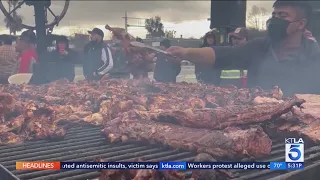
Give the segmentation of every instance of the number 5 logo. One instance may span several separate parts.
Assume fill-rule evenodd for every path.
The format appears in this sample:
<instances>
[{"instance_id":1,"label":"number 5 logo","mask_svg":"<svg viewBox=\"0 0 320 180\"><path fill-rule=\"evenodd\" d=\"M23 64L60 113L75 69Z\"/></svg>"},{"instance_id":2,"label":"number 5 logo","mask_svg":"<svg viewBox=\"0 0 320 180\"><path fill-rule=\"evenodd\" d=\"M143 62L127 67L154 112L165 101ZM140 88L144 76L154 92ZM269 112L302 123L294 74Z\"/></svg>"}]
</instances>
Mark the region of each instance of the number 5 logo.
<instances>
[{"instance_id":1,"label":"number 5 logo","mask_svg":"<svg viewBox=\"0 0 320 180\"><path fill-rule=\"evenodd\" d=\"M290 159L294 161L299 160L301 157L301 153L299 149L297 149L301 146L299 145L291 145L290 148L289 154L288 154ZM296 153L297 153L297 156L295 157L291 154Z\"/></svg>"}]
</instances>

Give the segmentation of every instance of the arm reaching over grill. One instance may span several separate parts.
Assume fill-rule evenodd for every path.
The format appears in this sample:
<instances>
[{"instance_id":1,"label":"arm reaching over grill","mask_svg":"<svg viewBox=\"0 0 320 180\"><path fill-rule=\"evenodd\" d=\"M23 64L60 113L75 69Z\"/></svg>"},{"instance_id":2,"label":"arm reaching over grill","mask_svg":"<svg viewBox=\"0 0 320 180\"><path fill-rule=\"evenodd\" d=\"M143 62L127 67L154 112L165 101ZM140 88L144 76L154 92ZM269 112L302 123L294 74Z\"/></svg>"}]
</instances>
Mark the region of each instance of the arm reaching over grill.
<instances>
[{"instance_id":1,"label":"arm reaching over grill","mask_svg":"<svg viewBox=\"0 0 320 180\"><path fill-rule=\"evenodd\" d=\"M233 159L247 157L249 156L257 158L267 156L270 152L272 143L268 136L263 131L261 127L254 127L242 130L237 128L228 128L222 131L215 131L203 129L195 129L169 124L159 123L148 120L143 120L136 112L131 112L124 115L123 117L115 119L106 123L103 131L102 132L107 139L111 142L132 140L134 141L152 143L156 143L169 146L175 149L182 149L188 151L194 151L200 153L207 153L217 158L228 157Z\"/></svg>"},{"instance_id":2,"label":"arm reaching over grill","mask_svg":"<svg viewBox=\"0 0 320 180\"><path fill-rule=\"evenodd\" d=\"M154 113L157 115L152 115L151 118L156 121L172 121L182 125L195 128L218 129L222 129L231 126L243 125L262 122L277 118L286 113L290 111L295 106L299 106L305 102L304 100L296 99L278 103L267 103L255 105L244 105L232 106L220 107L213 109L188 109L183 111L177 110L170 111L170 110L159 112L161 113Z\"/></svg>"}]
</instances>

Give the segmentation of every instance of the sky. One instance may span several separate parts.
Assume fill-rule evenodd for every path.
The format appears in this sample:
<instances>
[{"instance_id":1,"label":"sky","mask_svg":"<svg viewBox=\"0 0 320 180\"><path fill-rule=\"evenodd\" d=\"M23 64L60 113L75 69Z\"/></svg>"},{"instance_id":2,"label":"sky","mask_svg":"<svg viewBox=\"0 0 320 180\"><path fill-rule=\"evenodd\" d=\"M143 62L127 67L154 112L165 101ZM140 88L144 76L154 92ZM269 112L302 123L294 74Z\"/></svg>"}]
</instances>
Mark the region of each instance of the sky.
<instances>
[{"instance_id":1,"label":"sky","mask_svg":"<svg viewBox=\"0 0 320 180\"><path fill-rule=\"evenodd\" d=\"M75 33L80 33L96 27L104 29L105 24L117 27L124 27L124 15L127 10L128 17L141 18L150 18L158 15L161 16L165 31L166 30L175 30L177 38L181 35L186 38L192 37L199 38L209 30L210 22L206 19L210 17L210 1L126 1L97 1L71 0L69 8L67 13L60 23L58 27L55 27L53 33L58 34L71 35ZM22 15L24 24L34 25L33 7L23 5L17 12ZM265 7L268 11L271 11L273 1L257 1L249 0L247 3L247 12L254 5L261 7ZM64 0L52 0L51 10L57 15L60 14L64 5ZM134 36L145 37L146 31L143 27L129 27L128 32ZM141 26L144 25L144 20L129 19L128 24ZM5 27L3 20L0 20L0 34L8 33ZM53 17L48 11L48 21L51 22ZM105 39L109 38L111 33L105 31L106 36ZM0 17L4 20L4 15L0 12ZM4 3L7 10L8 6Z\"/></svg>"}]
</instances>

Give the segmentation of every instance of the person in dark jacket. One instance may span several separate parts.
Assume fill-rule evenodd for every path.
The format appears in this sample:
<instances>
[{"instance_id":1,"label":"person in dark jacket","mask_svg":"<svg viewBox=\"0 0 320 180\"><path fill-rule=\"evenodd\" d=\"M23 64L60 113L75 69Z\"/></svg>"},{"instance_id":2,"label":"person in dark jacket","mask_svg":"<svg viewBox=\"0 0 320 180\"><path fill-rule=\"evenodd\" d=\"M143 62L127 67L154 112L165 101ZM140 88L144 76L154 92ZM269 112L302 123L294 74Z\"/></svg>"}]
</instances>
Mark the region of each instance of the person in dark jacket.
<instances>
[{"instance_id":1,"label":"person in dark jacket","mask_svg":"<svg viewBox=\"0 0 320 180\"><path fill-rule=\"evenodd\" d=\"M195 64L195 72L196 78L198 81L199 82L207 84L210 84L219 85L220 83L221 69L217 69L206 65L200 64ZM203 44L202 43L201 47L208 47L215 46L216 44L216 38L215 34L211 31L207 33L206 33L204 37Z\"/></svg>"},{"instance_id":2,"label":"person in dark jacket","mask_svg":"<svg viewBox=\"0 0 320 180\"><path fill-rule=\"evenodd\" d=\"M181 71L181 67L180 63L177 63L168 61L167 57L162 54L158 54L156 57L156 61L154 73L154 78L156 81L163 82L176 82L176 78L180 72ZM160 47L163 51L164 50L168 49L171 45L170 40L166 39L160 42Z\"/></svg>"},{"instance_id":3,"label":"person in dark jacket","mask_svg":"<svg viewBox=\"0 0 320 180\"><path fill-rule=\"evenodd\" d=\"M85 77L88 81L97 80L101 80L102 76L109 72L113 67L113 59L112 54L110 48L105 45L103 41L104 34L102 30L98 28L95 28L91 31L87 31L89 32L91 41L85 46L84 50L85 56L83 64L83 73Z\"/></svg>"},{"instance_id":4,"label":"person in dark jacket","mask_svg":"<svg viewBox=\"0 0 320 180\"><path fill-rule=\"evenodd\" d=\"M66 79L70 82L74 80L75 74L75 68L74 64L76 60L77 56L76 53L69 48L69 40L64 36L60 36L56 41L56 47L54 51L48 53L48 55L49 61L48 66L50 66L51 71L46 73L48 74L47 80L49 81L53 81L61 79Z\"/></svg>"}]
</instances>

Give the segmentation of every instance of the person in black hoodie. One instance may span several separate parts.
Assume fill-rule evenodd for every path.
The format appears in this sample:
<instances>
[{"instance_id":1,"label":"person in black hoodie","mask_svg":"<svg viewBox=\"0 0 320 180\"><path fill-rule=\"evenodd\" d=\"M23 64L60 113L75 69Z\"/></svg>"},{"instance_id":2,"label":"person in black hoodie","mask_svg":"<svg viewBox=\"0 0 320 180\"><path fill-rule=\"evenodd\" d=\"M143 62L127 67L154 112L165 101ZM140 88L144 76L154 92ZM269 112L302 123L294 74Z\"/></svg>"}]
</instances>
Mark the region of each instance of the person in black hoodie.
<instances>
[{"instance_id":1,"label":"person in black hoodie","mask_svg":"<svg viewBox=\"0 0 320 180\"><path fill-rule=\"evenodd\" d=\"M176 63L168 60L166 56L162 54L157 54L156 59L156 61L154 73L154 78L156 81L163 82L176 82L176 78L180 72L181 71L181 67L180 63ZM160 48L163 50L165 50L171 46L170 40L166 39L160 42Z\"/></svg>"},{"instance_id":2,"label":"person in black hoodie","mask_svg":"<svg viewBox=\"0 0 320 180\"><path fill-rule=\"evenodd\" d=\"M113 60L112 53L109 47L106 46L103 41L104 34L102 30L98 28L95 28L91 31L87 31L89 32L91 41L85 46L84 51L85 56L83 64L83 73L85 77L88 81L97 80L101 80L102 76L109 72L113 67Z\"/></svg>"},{"instance_id":3,"label":"person in black hoodie","mask_svg":"<svg viewBox=\"0 0 320 180\"><path fill-rule=\"evenodd\" d=\"M201 64L195 64L195 72L196 78L198 81L199 82L207 84L210 84L219 85L220 83L221 70L219 69L214 68L210 66ZM215 34L211 31L207 33L206 33L204 37L203 44L199 47L211 47L216 45L216 38Z\"/></svg>"}]
</instances>

